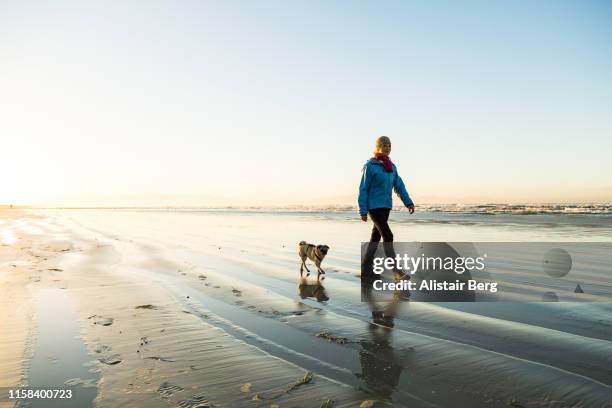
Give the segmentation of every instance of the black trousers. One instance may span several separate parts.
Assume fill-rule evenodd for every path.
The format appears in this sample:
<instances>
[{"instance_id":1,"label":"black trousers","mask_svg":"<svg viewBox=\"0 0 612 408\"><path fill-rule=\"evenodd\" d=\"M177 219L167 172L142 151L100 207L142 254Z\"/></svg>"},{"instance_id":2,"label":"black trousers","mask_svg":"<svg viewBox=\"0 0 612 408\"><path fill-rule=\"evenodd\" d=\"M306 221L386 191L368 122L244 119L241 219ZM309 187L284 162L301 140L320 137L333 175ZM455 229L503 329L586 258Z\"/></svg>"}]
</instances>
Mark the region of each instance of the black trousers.
<instances>
[{"instance_id":1,"label":"black trousers","mask_svg":"<svg viewBox=\"0 0 612 408\"><path fill-rule=\"evenodd\" d=\"M393 234L388 224L388 220L391 208L378 208L367 211L374 225L372 229L369 246L368 244L365 255L362 260L361 275L364 276L371 277L375 276L372 269L373 267L373 260L378 244L382 238L384 242L383 244L385 255L391 258L395 258L395 252L393 246Z\"/></svg>"},{"instance_id":2,"label":"black trousers","mask_svg":"<svg viewBox=\"0 0 612 408\"><path fill-rule=\"evenodd\" d=\"M391 208L378 208L369 210L369 214L372 221L374 225L371 233L370 242L380 242L382 236L384 242L393 242L393 234L388 224L389 215Z\"/></svg>"}]
</instances>

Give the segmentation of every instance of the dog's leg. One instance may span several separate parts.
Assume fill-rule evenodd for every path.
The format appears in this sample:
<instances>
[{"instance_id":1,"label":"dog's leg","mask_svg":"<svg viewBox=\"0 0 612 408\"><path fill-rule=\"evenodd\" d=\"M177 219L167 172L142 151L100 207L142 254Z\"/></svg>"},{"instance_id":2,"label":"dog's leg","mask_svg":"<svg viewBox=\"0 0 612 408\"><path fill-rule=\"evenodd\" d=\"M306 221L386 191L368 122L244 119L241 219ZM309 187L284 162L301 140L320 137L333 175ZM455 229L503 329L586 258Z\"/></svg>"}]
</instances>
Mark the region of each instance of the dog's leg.
<instances>
[{"instance_id":1,"label":"dog's leg","mask_svg":"<svg viewBox=\"0 0 612 408\"><path fill-rule=\"evenodd\" d=\"M318 261L316 262L315 263L315 264L318 270L318 274L320 275L323 274L324 276L325 272L321 267L321 263L322 262ZM324 277L323 278L324 280Z\"/></svg>"},{"instance_id":2,"label":"dog's leg","mask_svg":"<svg viewBox=\"0 0 612 408\"><path fill-rule=\"evenodd\" d=\"M307 276L310 276L310 272L305 263L305 259L303 257L302 262L302 266L306 269L307 273L306 277Z\"/></svg>"}]
</instances>

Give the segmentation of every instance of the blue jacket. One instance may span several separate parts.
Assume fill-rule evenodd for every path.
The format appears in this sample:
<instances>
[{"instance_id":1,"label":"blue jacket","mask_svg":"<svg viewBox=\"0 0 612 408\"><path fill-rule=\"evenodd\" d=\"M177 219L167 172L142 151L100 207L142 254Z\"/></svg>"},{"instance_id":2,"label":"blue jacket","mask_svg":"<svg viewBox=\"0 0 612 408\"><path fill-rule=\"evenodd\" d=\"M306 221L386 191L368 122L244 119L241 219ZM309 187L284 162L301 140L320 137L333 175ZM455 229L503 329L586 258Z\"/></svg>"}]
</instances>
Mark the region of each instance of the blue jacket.
<instances>
[{"instance_id":1,"label":"blue jacket","mask_svg":"<svg viewBox=\"0 0 612 408\"><path fill-rule=\"evenodd\" d=\"M406 206L413 205L412 201L398 172L394 163L392 172L386 172L382 163L375 159L371 159L363 166L363 172L360 184L358 201L360 215L366 215L369 209L384 208L392 208L392 190L394 190Z\"/></svg>"}]
</instances>

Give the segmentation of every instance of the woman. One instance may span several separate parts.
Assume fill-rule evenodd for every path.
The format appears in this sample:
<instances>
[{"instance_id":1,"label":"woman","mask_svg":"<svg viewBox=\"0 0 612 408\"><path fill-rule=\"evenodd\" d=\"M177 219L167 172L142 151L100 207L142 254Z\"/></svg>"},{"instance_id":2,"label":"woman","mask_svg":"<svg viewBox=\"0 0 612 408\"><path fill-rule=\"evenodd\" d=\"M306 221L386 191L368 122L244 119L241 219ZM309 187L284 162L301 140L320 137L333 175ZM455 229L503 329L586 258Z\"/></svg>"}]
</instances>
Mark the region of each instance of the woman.
<instances>
[{"instance_id":1,"label":"woman","mask_svg":"<svg viewBox=\"0 0 612 408\"><path fill-rule=\"evenodd\" d=\"M389 214L392 207L392 189L398 195L411 214L414 213L414 205L396 168L389 157L391 150L391 140L385 136L381 136L376 141L376 148L373 156L364 166L360 185L358 202L361 220L367 223L368 213L374 224L372 231L369 245L362 263L362 279L370 279L374 277L371 266L372 260L378 243L383 237L386 256L395 258L392 244L393 240L393 234L388 225Z\"/></svg>"}]
</instances>

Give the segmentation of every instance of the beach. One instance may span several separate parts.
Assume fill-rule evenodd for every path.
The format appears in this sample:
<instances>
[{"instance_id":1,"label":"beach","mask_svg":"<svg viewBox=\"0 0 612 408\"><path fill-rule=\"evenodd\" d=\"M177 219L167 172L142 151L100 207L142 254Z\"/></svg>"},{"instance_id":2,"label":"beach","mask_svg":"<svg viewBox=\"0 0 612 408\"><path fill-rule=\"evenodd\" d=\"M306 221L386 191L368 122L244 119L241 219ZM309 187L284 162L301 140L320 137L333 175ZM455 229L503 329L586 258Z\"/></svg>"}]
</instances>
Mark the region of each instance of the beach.
<instances>
[{"instance_id":1,"label":"beach","mask_svg":"<svg viewBox=\"0 0 612 408\"><path fill-rule=\"evenodd\" d=\"M599 301L580 303L567 302L459 303L451 305L411 300L392 305L393 323L373 321L373 305L362 301L359 276L360 243L368 238L371 225L360 222L353 210L205 209L32 209L0 211L0 285L2 290L0 332L0 387L35 386L73 387L76 398L62 401L34 401L31 406L94 407L144 406L151 407L251 406L256 407L361 407L390 406L425 407L610 407L612 391L612 303ZM544 211L535 214L497 213L486 208L481 211L428 211L411 218L405 211L392 214L392 226L397 241L612 242L612 220L609 214ZM314 275L300 282L297 243L303 240L332 247L324 263L327 278L318 284ZM520 296L531 295L520 275L510 277ZM599 277L611 272L605 266L585 276L607 288ZM573 280L554 289L560 297L576 285ZM2 401L0 407L14 406L14 402Z\"/></svg>"}]
</instances>

